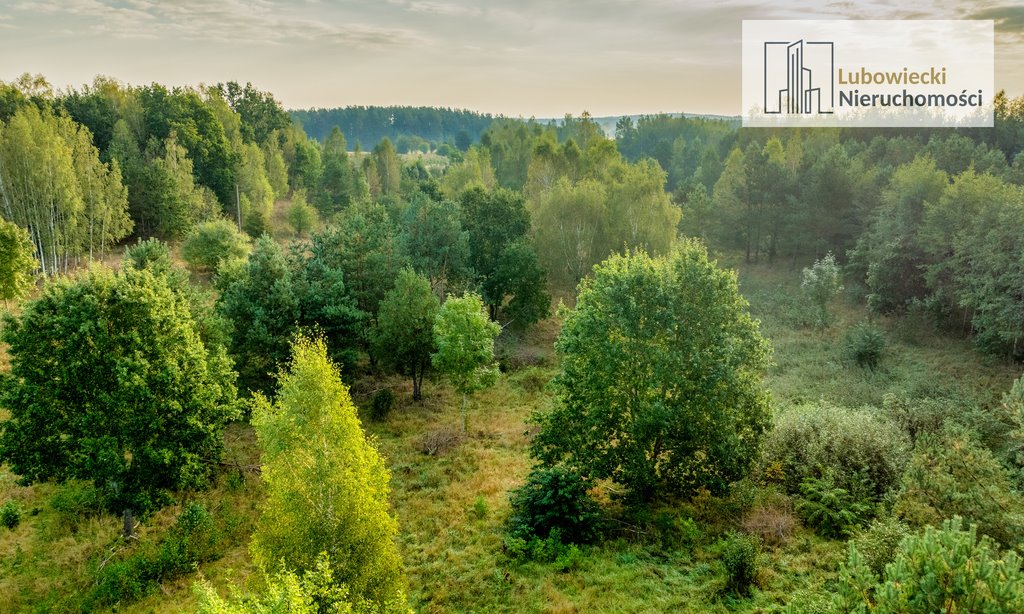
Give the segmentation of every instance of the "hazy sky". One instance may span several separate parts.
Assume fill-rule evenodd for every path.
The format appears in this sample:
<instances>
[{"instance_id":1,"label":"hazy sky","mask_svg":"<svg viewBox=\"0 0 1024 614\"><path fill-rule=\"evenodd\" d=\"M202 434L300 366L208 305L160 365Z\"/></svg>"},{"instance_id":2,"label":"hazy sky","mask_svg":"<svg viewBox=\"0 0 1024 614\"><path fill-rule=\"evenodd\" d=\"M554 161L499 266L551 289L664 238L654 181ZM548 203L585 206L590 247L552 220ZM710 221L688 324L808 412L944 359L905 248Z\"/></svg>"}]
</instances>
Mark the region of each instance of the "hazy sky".
<instances>
[{"instance_id":1,"label":"hazy sky","mask_svg":"<svg viewBox=\"0 0 1024 614\"><path fill-rule=\"evenodd\" d=\"M791 0L582 0L561 2L534 0L375 0L363 2L341 0L0 0L0 80L10 80L24 72L43 73L55 87L80 86L101 73L132 84L159 82L173 85L245 80L271 92L289 108L367 104L439 105L517 116L555 117L588 110L595 116L659 112L740 113L740 36L742 19L929 18L936 19L983 18L996 20L996 86L1014 95L1024 94L1024 2L1018 0L795 1Z\"/></svg>"}]
</instances>

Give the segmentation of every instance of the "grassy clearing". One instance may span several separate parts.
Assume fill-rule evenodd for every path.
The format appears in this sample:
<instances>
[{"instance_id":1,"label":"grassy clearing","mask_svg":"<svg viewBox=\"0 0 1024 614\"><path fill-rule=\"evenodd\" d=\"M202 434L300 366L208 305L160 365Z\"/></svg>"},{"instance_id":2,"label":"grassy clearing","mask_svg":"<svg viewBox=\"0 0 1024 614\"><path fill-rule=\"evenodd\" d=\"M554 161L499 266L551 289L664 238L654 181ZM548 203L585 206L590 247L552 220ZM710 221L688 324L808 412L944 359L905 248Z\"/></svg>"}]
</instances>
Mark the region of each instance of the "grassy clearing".
<instances>
[{"instance_id":1,"label":"grassy clearing","mask_svg":"<svg viewBox=\"0 0 1024 614\"><path fill-rule=\"evenodd\" d=\"M531 413L552 402L546 383L555 373L551 346L559 326L553 318L515 340L503 340L498 353L512 370L471 400L468 434L462 434L457 395L439 381L425 382L425 401L412 403L410 383L403 378L359 378L351 388L358 406L367 407L374 391L387 386L396 392L397 405L385 422L364 421L392 470L392 498L400 526L399 542L409 580L411 605L419 612L768 612L781 610L787 602L827 596L846 547L799 526L780 544L764 548L754 593L743 600L724 593L725 573L719 555L721 537L740 526L748 509L781 498L771 490L743 483L728 500L702 500L645 510L642 522L611 504L607 507L614 529L603 543L582 547L578 555L556 563L515 562L503 552L503 526L509 512L508 491L522 483L531 465L527 452ZM1015 367L979 356L967 340L936 336L924 326L913 330L906 321L878 320L890 342L880 368L872 373L850 364L841 353L844 330L868 317L862 306L841 297L833 305L836 322L823 332L806 325L797 269L745 266L740 269L741 287L776 350L767 381L777 407L823 399L842 406L878 405L887 392L918 396L956 396L966 402L990 408L1018 373ZM131 551L118 540L119 519L106 515L91 515L72 529L50 503L57 489L49 485L19 487L9 472L0 472L0 502L17 499L26 513L15 531L0 530L0 602L5 610L74 610L75 601L90 590L95 567L112 553L121 558ZM259 480L250 473L240 482L235 467L257 463L252 431L239 424L228 431L226 464L213 490L192 497L206 503L226 536L219 558L186 575L163 582L138 601L116 608L124 612L180 612L192 607L191 583L204 576L224 594L230 585L254 589L259 578L248 556L248 540L261 498ZM161 538L182 509L177 504L146 521L137 548Z\"/></svg>"}]
</instances>

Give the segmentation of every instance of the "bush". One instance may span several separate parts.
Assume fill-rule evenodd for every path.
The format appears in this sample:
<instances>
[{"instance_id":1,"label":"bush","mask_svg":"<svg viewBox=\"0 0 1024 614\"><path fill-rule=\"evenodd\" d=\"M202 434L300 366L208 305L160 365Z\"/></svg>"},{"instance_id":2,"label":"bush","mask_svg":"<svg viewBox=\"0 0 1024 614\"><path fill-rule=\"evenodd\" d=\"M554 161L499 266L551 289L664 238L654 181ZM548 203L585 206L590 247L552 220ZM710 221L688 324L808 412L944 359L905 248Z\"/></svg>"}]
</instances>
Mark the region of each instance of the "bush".
<instances>
[{"instance_id":1,"label":"bush","mask_svg":"<svg viewBox=\"0 0 1024 614\"><path fill-rule=\"evenodd\" d=\"M426 433L420 440L418 444L418 449L424 454L431 456L439 456L444 454L459 445L462 439L461 434L457 431L447 427L443 427Z\"/></svg>"},{"instance_id":2,"label":"bush","mask_svg":"<svg viewBox=\"0 0 1024 614\"><path fill-rule=\"evenodd\" d=\"M797 509L808 525L816 529L824 536L836 539L843 538L850 534L853 528L863 523L871 511L871 507L857 498L847 490L836 485L830 475L820 479L809 477L802 482L800 488L802 497L797 504Z\"/></svg>"},{"instance_id":3,"label":"bush","mask_svg":"<svg viewBox=\"0 0 1024 614\"><path fill-rule=\"evenodd\" d=\"M961 430L952 429L940 436L928 436L921 439L905 473L893 512L913 527L929 525L937 526L944 520L957 515L972 524L976 524L979 532L992 538L1004 548L1016 547L1024 538L1024 522L1020 510L1024 510L1024 498L1014 490L1009 471L985 448L968 433Z\"/></svg>"},{"instance_id":4,"label":"bush","mask_svg":"<svg viewBox=\"0 0 1024 614\"><path fill-rule=\"evenodd\" d=\"M370 409L370 416L373 421L379 422L385 420L393 408L395 400L395 396L392 390L388 388L384 388L375 392L371 398Z\"/></svg>"},{"instance_id":5,"label":"bush","mask_svg":"<svg viewBox=\"0 0 1024 614\"><path fill-rule=\"evenodd\" d=\"M144 241L140 239L136 244L125 250L125 262L137 270L147 269L156 274L162 274L168 272L172 267L172 258L171 251L167 244L156 238L151 238Z\"/></svg>"},{"instance_id":6,"label":"bush","mask_svg":"<svg viewBox=\"0 0 1024 614\"><path fill-rule=\"evenodd\" d=\"M11 531L20 523L22 512L20 505L15 500L10 500L0 507L0 523Z\"/></svg>"},{"instance_id":7,"label":"bush","mask_svg":"<svg viewBox=\"0 0 1024 614\"><path fill-rule=\"evenodd\" d=\"M82 520L100 513L103 509L102 491L89 482L71 481L60 485L50 501L50 506L56 511L60 523L73 533L77 532L79 524Z\"/></svg>"},{"instance_id":8,"label":"bush","mask_svg":"<svg viewBox=\"0 0 1024 614\"><path fill-rule=\"evenodd\" d=\"M833 254L829 252L824 258L816 261L812 267L803 269L801 287L805 294L813 305L816 312L816 325L823 328L829 326L831 319L827 306L829 301L842 291L842 274Z\"/></svg>"},{"instance_id":9,"label":"bush","mask_svg":"<svg viewBox=\"0 0 1024 614\"><path fill-rule=\"evenodd\" d=\"M897 486L910 455L908 437L894 424L871 409L850 410L823 404L818 407L800 407L787 410L777 417L775 427L766 440L762 461L767 474L778 475L781 471L781 480L790 495L800 494L801 484L807 478L821 478L829 474L836 486L861 499L876 502Z\"/></svg>"},{"instance_id":10,"label":"bush","mask_svg":"<svg viewBox=\"0 0 1024 614\"><path fill-rule=\"evenodd\" d=\"M876 326L862 321L848 330L844 338L843 345L846 357L862 368L873 370L877 368L885 351L886 341L884 332Z\"/></svg>"},{"instance_id":11,"label":"bush","mask_svg":"<svg viewBox=\"0 0 1024 614\"><path fill-rule=\"evenodd\" d=\"M741 596L749 594L749 590L754 581L757 571L757 559L761 543L755 537L741 533L731 533L723 540L722 549L722 561L726 570L728 590Z\"/></svg>"},{"instance_id":12,"label":"bush","mask_svg":"<svg viewBox=\"0 0 1024 614\"><path fill-rule=\"evenodd\" d=\"M249 252L249 239L236 229L236 225L225 219L220 219L198 224L186 238L182 245L182 256L192 269L199 273L210 274L217 271L222 263L245 258Z\"/></svg>"},{"instance_id":13,"label":"bush","mask_svg":"<svg viewBox=\"0 0 1024 614\"><path fill-rule=\"evenodd\" d=\"M873 520L871 525L850 541L856 548L865 564L879 579L883 576L886 565L894 560L902 542L910 533L909 527L894 517L887 517Z\"/></svg>"},{"instance_id":14,"label":"bush","mask_svg":"<svg viewBox=\"0 0 1024 614\"><path fill-rule=\"evenodd\" d=\"M561 466L546 468L536 468L529 474L526 484L511 493L512 514L509 520L509 534L523 538L537 537L546 539L554 530L564 540L571 543L585 543L593 537L595 522L598 516L597 504L588 494L589 485L578 473Z\"/></svg>"},{"instance_id":15,"label":"bush","mask_svg":"<svg viewBox=\"0 0 1024 614\"><path fill-rule=\"evenodd\" d=\"M1018 555L1011 551L1001 556L993 543L985 537L978 539L975 527L965 530L961 528L961 519L955 518L943 522L941 530L928 526L922 534L911 536L901 542L893 562L885 568L884 578L880 583L853 542L850 546L847 564L841 569L834 604L839 612L874 612L880 614L928 614L936 612L1024 612L1024 575Z\"/></svg>"},{"instance_id":16,"label":"bush","mask_svg":"<svg viewBox=\"0 0 1024 614\"><path fill-rule=\"evenodd\" d=\"M751 510L743 520L742 525L744 532L756 536L764 543L775 546L785 544L795 529L797 522L790 509L776 505L761 505Z\"/></svg>"},{"instance_id":17,"label":"bush","mask_svg":"<svg viewBox=\"0 0 1024 614\"><path fill-rule=\"evenodd\" d=\"M196 569L199 563L215 559L219 556L218 532L211 514L200 503L190 503L184 507L175 524L158 544L141 548L124 559L112 561L97 568L93 587L86 599L86 605L101 607L138 600L153 589L156 584L179 577Z\"/></svg>"}]
</instances>

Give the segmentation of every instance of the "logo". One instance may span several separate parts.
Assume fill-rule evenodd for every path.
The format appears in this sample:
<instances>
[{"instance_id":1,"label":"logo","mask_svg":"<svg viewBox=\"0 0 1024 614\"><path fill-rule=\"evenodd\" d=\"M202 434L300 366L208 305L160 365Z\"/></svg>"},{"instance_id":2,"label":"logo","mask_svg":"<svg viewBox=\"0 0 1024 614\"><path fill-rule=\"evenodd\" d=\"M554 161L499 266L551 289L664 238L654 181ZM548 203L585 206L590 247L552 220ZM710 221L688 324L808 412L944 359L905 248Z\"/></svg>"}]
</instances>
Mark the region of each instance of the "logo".
<instances>
[{"instance_id":1,"label":"logo","mask_svg":"<svg viewBox=\"0 0 1024 614\"><path fill-rule=\"evenodd\" d=\"M764 43L764 94L763 109L766 114L833 114L835 104L835 55L833 42L799 40L795 42L783 41L769 41Z\"/></svg>"}]
</instances>

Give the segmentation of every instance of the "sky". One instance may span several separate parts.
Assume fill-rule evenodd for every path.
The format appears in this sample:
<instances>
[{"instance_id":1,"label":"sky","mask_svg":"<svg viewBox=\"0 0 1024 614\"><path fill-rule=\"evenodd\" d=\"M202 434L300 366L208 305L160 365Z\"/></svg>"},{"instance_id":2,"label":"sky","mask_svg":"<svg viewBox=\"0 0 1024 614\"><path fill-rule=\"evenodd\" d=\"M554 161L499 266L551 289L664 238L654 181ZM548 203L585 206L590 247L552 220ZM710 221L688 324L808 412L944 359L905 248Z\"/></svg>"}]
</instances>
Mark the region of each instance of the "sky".
<instances>
[{"instance_id":1,"label":"sky","mask_svg":"<svg viewBox=\"0 0 1024 614\"><path fill-rule=\"evenodd\" d=\"M288 108L332 107L354 105L423 105L463 108L515 117L551 118L588 111L595 117L662 112L733 114L740 113L740 28L743 19L994 19L996 27L996 86L1014 96L1024 95L1024 3L1020 0L814 0L369 0L0 0L0 80L11 81L24 72L43 74L55 88L80 87L102 74L130 84L198 85L233 80L270 91Z\"/></svg>"}]
</instances>

